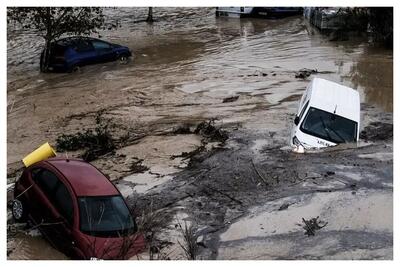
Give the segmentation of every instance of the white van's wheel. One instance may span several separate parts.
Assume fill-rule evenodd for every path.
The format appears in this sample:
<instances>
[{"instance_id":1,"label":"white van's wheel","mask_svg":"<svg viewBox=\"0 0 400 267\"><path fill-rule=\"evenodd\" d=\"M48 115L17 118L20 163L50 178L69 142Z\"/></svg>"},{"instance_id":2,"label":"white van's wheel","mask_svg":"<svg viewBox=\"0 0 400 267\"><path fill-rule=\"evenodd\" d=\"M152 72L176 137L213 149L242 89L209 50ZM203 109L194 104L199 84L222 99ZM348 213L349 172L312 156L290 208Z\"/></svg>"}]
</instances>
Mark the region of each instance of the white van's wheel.
<instances>
[{"instance_id":1,"label":"white van's wheel","mask_svg":"<svg viewBox=\"0 0 400 267\"><path fill-rule=\"evenodd\" d=\"M22 222L26 220L26 208L22 201L15 199L12 204L12 214L15 220L19 222Z\"/></svg>"}]
</instances>

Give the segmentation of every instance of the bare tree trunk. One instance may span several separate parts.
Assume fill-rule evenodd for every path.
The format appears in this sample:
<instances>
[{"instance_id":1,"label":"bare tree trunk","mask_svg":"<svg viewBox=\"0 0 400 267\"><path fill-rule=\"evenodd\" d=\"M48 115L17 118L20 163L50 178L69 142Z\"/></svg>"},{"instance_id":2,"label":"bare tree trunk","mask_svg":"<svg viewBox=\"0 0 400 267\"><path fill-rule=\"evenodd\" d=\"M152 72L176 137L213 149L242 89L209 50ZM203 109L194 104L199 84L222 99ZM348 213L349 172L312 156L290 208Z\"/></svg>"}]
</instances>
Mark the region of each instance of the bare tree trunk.
<instances>
[{"instance_id":1,"label":"bare tree trunk","mask_svg":"<svg viewBox=\"0 0 400 267\"><path fill-rule=\"evenodd\" d=\"M40 68L41 72L46 72L48 71L50 56L50 49L52 38L52 29L51 20L50 7L47 7L46 10L46 38L45 36L46 42L44 52L42 53L40 63Z\"/></svg>"},{"instance_id":2,"label":"bare tree trunk","mask_svg":"<svg viewBox=\"0 0 400 267\"><path fill-rule=\"evenodd\" d=\"M152 23L154 21L153 18L153 9L154 8L150 7L148 9L148 15L146 21Z\"/></svg>"},{"instance_id":3,"label":"bare tree trunk","mask_svg":"<svg viewBox=\"0 0 400 267\"><path fill-rule=\"evenodd\" d=\"M43 72L47 72L49 67L50 55L50 42L46 41L46 43L43 52L41 53L40 62L40 71Z\"/></svg>"}]
</instances>

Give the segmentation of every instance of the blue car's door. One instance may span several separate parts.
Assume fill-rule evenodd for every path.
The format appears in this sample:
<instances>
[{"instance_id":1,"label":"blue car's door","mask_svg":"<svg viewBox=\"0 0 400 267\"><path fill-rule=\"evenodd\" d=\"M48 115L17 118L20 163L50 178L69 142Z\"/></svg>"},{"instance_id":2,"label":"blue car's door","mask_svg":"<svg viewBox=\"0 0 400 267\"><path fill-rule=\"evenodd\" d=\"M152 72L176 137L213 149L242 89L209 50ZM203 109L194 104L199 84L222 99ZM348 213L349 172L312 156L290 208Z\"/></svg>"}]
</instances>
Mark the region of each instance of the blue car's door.
<instances>
[{"instance_id":1,"label":"blue car's door","mask_svg":"<svg viewBox=\"0 0 400 267\"><path fill-rule=\"evenodd\" d=\"M111 44L98 40L92 40L92 44L97 54L97 61L100 62L104 62L108 61L115 60L116 54Z\"/></svg>"},{"instance_id":2,"label":"blue car's door","mask_svg":"<svg viewBox=\"0 0 400 267\"><path fill-rule=\"evenodd\" d=\"M92 44L90 40L84 39L80 40L79 40L74 48L75 51L74 60L75 61L81 65L85 65L95 63L97 60L97 53Z\"/></svg>"}]
</instances>

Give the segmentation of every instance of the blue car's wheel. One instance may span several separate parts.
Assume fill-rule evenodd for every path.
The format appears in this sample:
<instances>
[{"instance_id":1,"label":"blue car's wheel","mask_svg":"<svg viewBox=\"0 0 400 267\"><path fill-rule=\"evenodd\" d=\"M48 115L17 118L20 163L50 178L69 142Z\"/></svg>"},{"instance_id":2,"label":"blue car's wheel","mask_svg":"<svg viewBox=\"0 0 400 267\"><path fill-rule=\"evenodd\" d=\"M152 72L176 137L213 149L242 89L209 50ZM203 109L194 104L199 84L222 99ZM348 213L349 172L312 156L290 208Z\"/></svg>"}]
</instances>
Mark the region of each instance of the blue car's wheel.
<instances>
[{"instance_id":1,"label":"blue car's wheel","mask_svg":"<svg viewBox=\"0 0 400 267\"><path fill-rule=\"evenodd\" d=\"M71 66L68 71L71 73L75 72L79 72L80 70L80 66L76 64L75 64Z\"/></svg>"},{"instance_id":2,"label":"blue car's wheel","mask_svg":"<svg viewBox=\"0 0 400 267\"><path fill-rule=\"evenodd\" d=\"M118 56L118 58L119 62L124 64L128 62L129 57L125 54L122 54Z\"/></svg>"}]
</instances>

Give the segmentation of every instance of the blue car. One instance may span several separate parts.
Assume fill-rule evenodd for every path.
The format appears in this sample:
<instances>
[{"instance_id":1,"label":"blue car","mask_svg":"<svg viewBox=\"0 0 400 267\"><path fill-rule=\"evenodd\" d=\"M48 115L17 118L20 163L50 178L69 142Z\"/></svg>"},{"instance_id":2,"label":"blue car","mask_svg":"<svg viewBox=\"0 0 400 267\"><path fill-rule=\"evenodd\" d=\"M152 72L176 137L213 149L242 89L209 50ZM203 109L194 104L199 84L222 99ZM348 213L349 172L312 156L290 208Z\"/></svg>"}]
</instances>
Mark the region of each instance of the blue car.
<instances>
[{"instance_id":1,"label":"blue car","mask_svg":"<svg viewBox=\"0 0 400 267\"><path fill-rule=\"evenodd\" d=\"M47 69L43 67L44 65L45 51L42 52L40 65L42 70L45 70L59 72L72 72L78 70L81 66L117 60L126 61L132 54L128 47L123 46L106 42L98 39L86 37L67 37L56 41L51 44L48 57L49 59Z\"/></svg>"}]
</instances>

